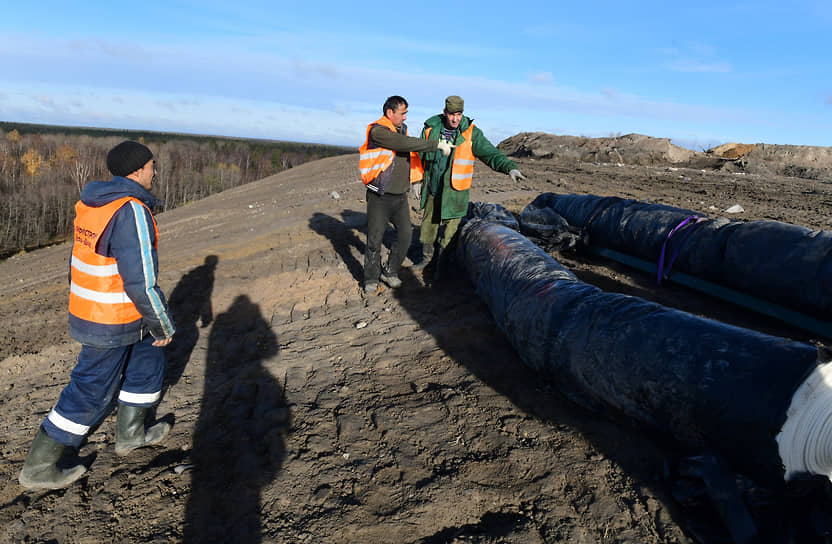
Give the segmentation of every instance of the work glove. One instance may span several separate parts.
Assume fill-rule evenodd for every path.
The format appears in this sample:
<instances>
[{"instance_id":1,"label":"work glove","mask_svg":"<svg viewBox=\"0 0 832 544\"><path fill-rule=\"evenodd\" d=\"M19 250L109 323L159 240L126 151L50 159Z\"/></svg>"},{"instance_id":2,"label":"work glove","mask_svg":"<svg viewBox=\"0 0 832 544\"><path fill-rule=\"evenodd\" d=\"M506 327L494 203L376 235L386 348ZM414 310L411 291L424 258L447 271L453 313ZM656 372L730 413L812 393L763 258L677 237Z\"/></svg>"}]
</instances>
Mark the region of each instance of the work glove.
<instances>
[{"instance_id":1,"label":"work glove","mask_svg":"<svg viewBox=\"0 0 832 544\"><path fill-rule=\"evenodd\" d=\"M528 178L524 175L517 169L512 169L509 173L510 178L511 176L512 181L517 182L521 180L527 180Z\"/></svg>"},{"instance_id":2,"label":"work glove","mask_svg":"<svg viewBox=\"0 0 832 544\"><path fill-rule=\"evenodd\" d=\"M416 199L417 200L421 200L421 196L423 184L423 182L419 182L411 184L411 187L412 193Z\"/></svg>"},{"instance_id":3,"label":"work glove","mask_svg":"<svg viewBox=\"0 0 832 544\"><path fill-rule=\"evenodd\" d=\"M449 156L452 150L456 146L450 144L443 140L439 140L437 145L437 149L445 156Z\"/></svg>"}]
</instances>

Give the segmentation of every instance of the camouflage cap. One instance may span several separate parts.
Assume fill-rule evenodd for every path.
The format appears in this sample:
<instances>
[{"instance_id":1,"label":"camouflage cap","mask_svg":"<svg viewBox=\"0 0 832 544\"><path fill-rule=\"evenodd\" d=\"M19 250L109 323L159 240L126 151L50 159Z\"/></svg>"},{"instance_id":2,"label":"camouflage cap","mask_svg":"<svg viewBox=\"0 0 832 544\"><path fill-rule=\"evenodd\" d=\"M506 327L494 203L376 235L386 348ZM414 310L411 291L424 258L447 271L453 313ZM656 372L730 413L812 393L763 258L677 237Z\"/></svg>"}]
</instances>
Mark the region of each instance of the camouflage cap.
<instances>
[{"instance_id":1,"label":"camouflage cap","mask_svg":"<svg viewBox=\"0 0 832 544\"><path fill-rule=\"evenodd\" d=\"M459 96L455 95L450 95L445 100L445 111L448 113L453 113L462 112L464 109L464 103L463 99Z\"/></svg>"}]
</instances>

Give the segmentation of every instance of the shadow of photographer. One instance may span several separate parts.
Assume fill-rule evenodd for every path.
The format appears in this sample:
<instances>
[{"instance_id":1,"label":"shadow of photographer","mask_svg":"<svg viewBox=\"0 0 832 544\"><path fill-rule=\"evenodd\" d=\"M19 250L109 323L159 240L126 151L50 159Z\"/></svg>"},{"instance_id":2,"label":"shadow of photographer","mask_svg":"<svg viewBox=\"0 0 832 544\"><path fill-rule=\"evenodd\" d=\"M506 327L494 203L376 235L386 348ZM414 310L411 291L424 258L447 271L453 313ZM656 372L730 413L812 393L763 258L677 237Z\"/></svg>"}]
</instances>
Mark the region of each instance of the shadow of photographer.
<instances>
[{"instance_id":1,"label":"shadow of photographer","mask_svg":"<svg viewBox=\"0 0 832 544\"><path fill-rule=\"evenodd\" d=\"M262 537L260 499L261 490L270 483L282 465L286 454L284 437L290 425L291 415L285 399L283 386L264 365L264 361L277 355L279 350L277 337L261 314L260 307L244 295L239 295L228 309L216 317L209 338L204 391L201 409L194 433L191 460L193 467L191 489L186 510L185 542L260 542Z\"/></svg>"}]
</instances>

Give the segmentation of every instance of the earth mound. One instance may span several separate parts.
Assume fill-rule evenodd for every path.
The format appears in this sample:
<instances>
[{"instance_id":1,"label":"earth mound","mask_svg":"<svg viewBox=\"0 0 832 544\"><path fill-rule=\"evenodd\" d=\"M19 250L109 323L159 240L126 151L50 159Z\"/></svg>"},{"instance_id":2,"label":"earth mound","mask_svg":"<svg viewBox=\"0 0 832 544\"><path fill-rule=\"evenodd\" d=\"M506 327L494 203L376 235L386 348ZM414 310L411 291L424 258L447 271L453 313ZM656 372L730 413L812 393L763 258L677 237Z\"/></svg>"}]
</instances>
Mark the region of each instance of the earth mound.
<instances>
[{"instance_id":1,"label":"earth mound","mask_svg":"<svg viewBox=\"0 0 832 544\"><path fill-rule=\"evenodd\" d=\"M746 154L740 157L738 161L744 170L750 173L763 174L774 174L808 179L832 181L832 148L828 147L761 144L756 145Z\"/></svg>"},{"instance_id":2,"label":"earth mound","mask_svg":"<svg viewBox=\"0 0 832 544\"><path fill-rule=\"evenodd\" d=\"M519 134L501 142L498 147L506 154L513 157L562 158L591 163L617 163L646 166L650 165L686 163L692 160L696 152L675 145L665 138L655 138L638 134L630 134L618 137L596 138L551 135L546 133L538 132Z\"/></svg>"},{"instance_id":3,"label":"earth mound","mask_svg":"<svg viewBox=\"0 0 832 544\"><path fill-rule=\"evenodd\" d=\"M730 173L739 173L787 176L815 180L832 180L832 147L763 144L726 143L703 152L690 150L673 144L666 138L658 138L637 134L612 137L594 138L556 135L540 132L518 134L501 142L498 147L509 156L518 158L525 157L540 159L562 159L588 163L607 163L643 166L668 166L718 170Z\"/></svg>"},{"instance_id":4,"label":"earth mound","mask_svg":"<svg viewBox=\"0 0 832 544\"><path fill-rule=\"evenodd\" d=\"M743 156L754 148L755 146L750 144L732 143L726 143L708 150L707 153L714 155L721 158L730 159L736 159Z\"/></svg>"}]
</instances>

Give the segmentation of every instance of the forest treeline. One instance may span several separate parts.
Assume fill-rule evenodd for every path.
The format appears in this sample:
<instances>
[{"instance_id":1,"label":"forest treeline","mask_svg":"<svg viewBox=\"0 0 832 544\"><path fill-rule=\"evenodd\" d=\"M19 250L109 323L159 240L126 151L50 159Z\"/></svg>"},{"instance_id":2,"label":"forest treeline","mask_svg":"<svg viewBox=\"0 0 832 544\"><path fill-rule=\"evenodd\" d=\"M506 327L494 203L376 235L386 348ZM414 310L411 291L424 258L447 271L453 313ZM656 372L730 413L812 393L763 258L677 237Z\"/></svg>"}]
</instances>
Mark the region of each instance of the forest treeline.
<instances>
[{"instance_id":1,"label":"forest treeline","mask_svg":"<svg viewBox=\"0 0 832 544\"><path fill-rule=\"evenodd\" d=\"M340 154L356 152L353 148L315 144L136 131L122 131L0 122L0 260L25 249L29 250L69 239L74 219L74 206L84 185L91 180L109 180L111 176L106 167L106 153L123 139L139 140L151 149L157 162L157 175L152 192L165 203L161 211L174 208L224 190L257 180L309 161Z\"/></svg>"}]
</instances>

